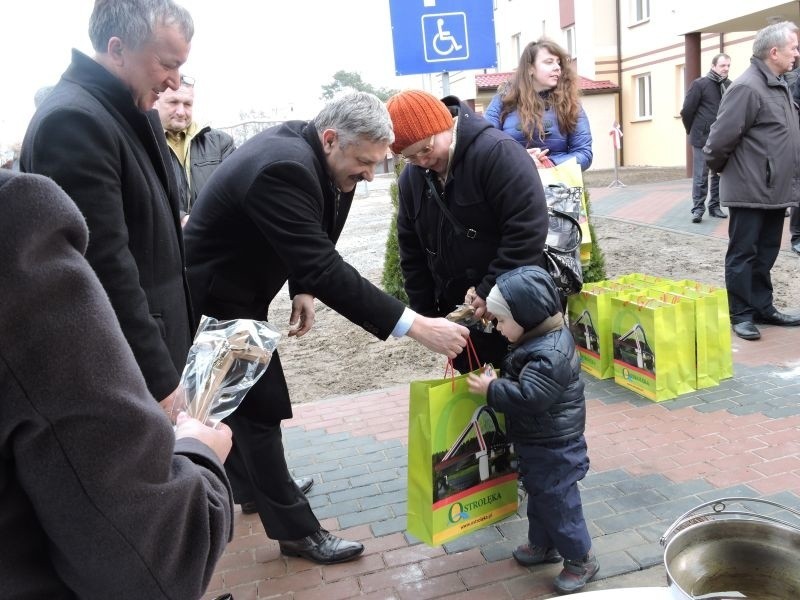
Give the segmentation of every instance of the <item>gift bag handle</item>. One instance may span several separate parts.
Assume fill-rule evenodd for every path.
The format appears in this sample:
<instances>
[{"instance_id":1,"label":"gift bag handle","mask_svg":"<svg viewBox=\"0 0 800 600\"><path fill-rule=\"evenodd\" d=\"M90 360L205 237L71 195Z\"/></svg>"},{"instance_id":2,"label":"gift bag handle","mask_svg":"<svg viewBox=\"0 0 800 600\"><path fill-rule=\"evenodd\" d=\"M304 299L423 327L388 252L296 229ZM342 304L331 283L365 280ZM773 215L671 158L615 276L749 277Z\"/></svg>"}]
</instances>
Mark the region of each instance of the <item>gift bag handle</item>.
<instances>
[{"instance_id":1,"label":"gift bag handle","mask_svg":"<svg viewBox=\"0 0 800 600\"><path fill-rule=\"evenodd\" d=\"M471 337L467 337L467 343L466 350L468 358L468 365L471 372L481 367L480 362L476 350L472 341ZM452 359L448 358L445 367L444 378L448 378L448 372L451 379L453 389L455 389L455 372Z\"/></svg>"}]
</instances>

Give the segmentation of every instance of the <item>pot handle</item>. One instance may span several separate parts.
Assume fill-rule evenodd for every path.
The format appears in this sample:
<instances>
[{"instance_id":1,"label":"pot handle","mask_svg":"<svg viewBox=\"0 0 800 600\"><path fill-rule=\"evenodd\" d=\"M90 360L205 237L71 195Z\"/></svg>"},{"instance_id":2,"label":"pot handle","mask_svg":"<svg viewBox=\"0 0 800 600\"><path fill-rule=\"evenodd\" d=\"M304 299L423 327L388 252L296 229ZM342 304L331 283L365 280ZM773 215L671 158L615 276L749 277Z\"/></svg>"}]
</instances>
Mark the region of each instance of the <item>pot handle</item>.
<instances>
[{"instance_id":1,"label":"pot handle","mask_svg":"<svg viewBox=\"0 0 800 600\"><path fill-rule=\"evenodd\" d=\"M691 520L696 519L706 519L720 515L731 515L744 516L780 524L796 530L800 532L800 526L785 521L774 517L746 510L727 510L726 504L736 502L758 503L772 506L791 513L800 518L800 511L794 509L769 500L744 497L728 497L709 501L699 505L688 511L676 519L659 540L664 547L671 537ZM713 512L705 512L687 519L699 510L711 506Z\"/></svg>"}]
</instances>

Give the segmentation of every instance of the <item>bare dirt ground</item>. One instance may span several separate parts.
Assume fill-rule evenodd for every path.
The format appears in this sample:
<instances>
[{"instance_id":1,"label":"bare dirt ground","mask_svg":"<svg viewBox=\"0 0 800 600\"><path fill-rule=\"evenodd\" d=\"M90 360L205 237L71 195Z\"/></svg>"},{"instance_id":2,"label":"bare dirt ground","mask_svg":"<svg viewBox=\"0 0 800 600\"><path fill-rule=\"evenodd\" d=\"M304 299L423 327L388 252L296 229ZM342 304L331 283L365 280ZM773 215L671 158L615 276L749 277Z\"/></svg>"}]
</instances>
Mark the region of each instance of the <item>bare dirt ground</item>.
<instances>
[{"instance_id":1,"label":"bare dirt ground","mask_svg":"<svg viewBox=\"0 0 800 600\"><path fill-rule=\"evenodd\" d=\"M279 349L293 401L297 403L407 384L410 380L442 377L446 360L407 338L384 341L378 340L317 301L315 327L302 338L281 337ZM686 234L635 225L600 217L592 219L606 260L606 271L609 279L636 271L676 279L687 278L718 286L724 284L724 267L725 241L700 235ZM392 209L388 193L389 179L371 182L368 189L360 188L338 246L339 252L369 280L380 285L385 245ZM772 272L776 303L783 299L800 298L800 280L797 276L797 257L781 254ZM621 168L627 185L687 178L684 169L634 168ZM270 320L285 335L289 318L290 302L285 288L272 305ZM615 178L613 171L589 171L585 177L587 187L606 186Z\"/></svg>"}]
</instances>

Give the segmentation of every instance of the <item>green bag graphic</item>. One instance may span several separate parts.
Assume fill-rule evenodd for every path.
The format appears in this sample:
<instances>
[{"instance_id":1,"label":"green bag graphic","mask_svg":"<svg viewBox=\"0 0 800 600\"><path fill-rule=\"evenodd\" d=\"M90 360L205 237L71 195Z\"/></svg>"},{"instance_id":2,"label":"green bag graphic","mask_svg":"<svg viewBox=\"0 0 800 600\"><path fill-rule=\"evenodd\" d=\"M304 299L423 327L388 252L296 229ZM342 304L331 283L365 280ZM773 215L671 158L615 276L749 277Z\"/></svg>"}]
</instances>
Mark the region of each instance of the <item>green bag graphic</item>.
<instances>
[{"instance_id":1,"label":"green bag graphic","mask_svg":"<svg viewBox=\"0 0 800 600\"><path fill-rule=\"evenodd\" d=\"M484 398L469 392L465 374L454 378L411 382L410 389L408 455L408 503L407 530L428 545L439 545L496 522L514 513L518 504L516 460L506 436L504 418L487 406Z\"/></svg>"},{"instance_id":2,"label":"green bag graphic","mask_svg":"<svg viewBox=\"0 0 800 600\"><path fill-rule=\"evenodd\" d=\"M613 350L611 332L611 297L615 292L602 287L602 282L592 284L585 284L580 293L568 297L569 326L581 359L581 366L584 371L600 379L610 378L614 376L613 361Z\"/></svg>"}]
</instances>

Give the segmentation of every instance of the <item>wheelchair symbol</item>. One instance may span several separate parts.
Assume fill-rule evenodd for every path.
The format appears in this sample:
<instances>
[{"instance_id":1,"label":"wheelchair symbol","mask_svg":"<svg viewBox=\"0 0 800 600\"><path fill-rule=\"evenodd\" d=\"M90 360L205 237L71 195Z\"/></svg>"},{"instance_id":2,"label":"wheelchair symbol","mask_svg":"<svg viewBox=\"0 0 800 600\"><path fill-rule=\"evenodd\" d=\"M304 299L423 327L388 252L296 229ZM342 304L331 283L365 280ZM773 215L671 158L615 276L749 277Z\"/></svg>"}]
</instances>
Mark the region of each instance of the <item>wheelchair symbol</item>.
<instances>
[{"instance_id":1,"label":"wheelchair symbol","mask_svg":"<svg viewBox=\"0 0 800 600\"><path fill-rule=\"evenodd\" d=\"M469 55L469 49L466 16L462 11L455 13L444 13L424 15L422 19L422 28L425 57L426 62L437 62L468 59Z\"/></svg>"},{"instance_id":2,"label":"wheelchair symbol","mask_svg":"<svg viewBox=\"0 0 800 600\"><path fill-rule=\"evenodd\" d=\"M451 32L443 29L445 20L441 18L436 19L438 31L432 41L435 52L443 56L446 56L455 51L461 50L463 46L457 43Z\"/></svg>"}]
</instances>

